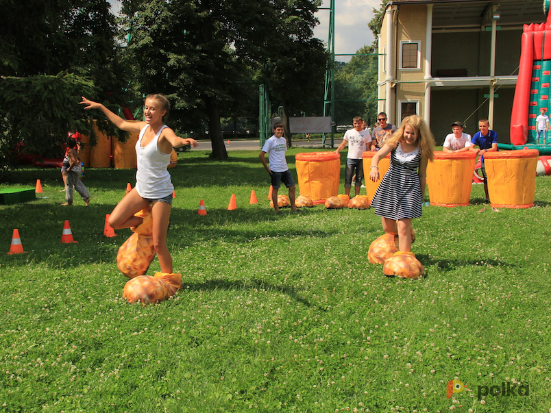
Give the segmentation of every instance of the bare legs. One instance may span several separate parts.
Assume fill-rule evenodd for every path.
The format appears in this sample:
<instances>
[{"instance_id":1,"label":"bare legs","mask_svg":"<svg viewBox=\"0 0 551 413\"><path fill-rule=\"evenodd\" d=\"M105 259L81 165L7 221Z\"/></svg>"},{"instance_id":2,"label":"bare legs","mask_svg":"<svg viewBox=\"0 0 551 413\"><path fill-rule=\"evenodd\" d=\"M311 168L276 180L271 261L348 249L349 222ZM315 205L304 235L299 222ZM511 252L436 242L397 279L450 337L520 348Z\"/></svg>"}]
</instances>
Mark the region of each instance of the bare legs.
<instances>
[{"instance_id":1,"label":"bare legs","mask_svg":"<svg viewBox=\"0 0 551 413\"><path fill-rule=\"evenodd\" d=\"M410 252L412 240L411 235L411 223L412 219L410 218L401 219L397 221L389 219L382 217L382 223L383 229L385 233L389 233L398 234L399 238L399 251L404 252Z\"/></svg>"},{"instance_id":2,"label":"bare legs","mask_svg":"<svg viewBox=\"0 0 551 413\"><path fill-rule=\"evenodd\" d=\"M161 272L166 273L172 273L173 269L172 264L172 259L166 243L166 237L171 209L170 205L164 202L157 201L152 204L152 213L153 226L152 235L155 248L161 268ZM109 225L115 229L127 228L140 225L144 219L134 216L135 213L149 206L149 202L141 197L135 188L128 192L125 196L114 209L110 215L109 220Z\"/></svg>"},{"instance_id":3,"label":"bare legs","mask_svg":"<svg viewBox=\"0 0 551 413\"><path fill-rule=\"evenodd\" d=\"M168 228L171 209L171 205L158 201L153 203L152 209L153 227L153 239L156 252L158 256L161 269L161 272L170 274L173 272L172 259L166 243L167 232Z\"/></svg>"},{"instance_id":4,"label":"bare legs","mask_svg":"<svg viewBox=\"0 0 551 413\"><path fill-rule=\"evenodd\" d=\"M296 186L293 186L289 188L289 199L292 212L293 211L297 211L296 202L295 204L296 196ZM272 188L272 201L274 206L275 214L279 213L278 198L278 192L279 188Z\"/></svg>"}]
</instances>

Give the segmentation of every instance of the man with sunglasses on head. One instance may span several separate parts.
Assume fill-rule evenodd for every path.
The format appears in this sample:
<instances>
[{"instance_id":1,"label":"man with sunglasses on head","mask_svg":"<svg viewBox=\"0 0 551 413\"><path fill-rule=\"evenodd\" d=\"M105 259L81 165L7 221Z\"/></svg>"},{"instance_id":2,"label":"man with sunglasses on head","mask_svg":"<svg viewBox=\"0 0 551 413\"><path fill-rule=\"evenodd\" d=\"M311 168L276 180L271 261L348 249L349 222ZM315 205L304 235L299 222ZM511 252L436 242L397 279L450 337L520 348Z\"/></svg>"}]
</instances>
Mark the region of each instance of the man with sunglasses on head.
<instances>
[{"instance_id":1,"label":"man with sunglasses on head","mask_svg":"<svg viewBox=\"0 0 551 413\"><path fill-rule=\"evenodd\" d=\"M377 118L378 122L378 126L373 130L372 137L371 150L376 151L380 149L384 144L387 139L397 130L396 126L387 122L387 116L385 112L380 112Z\"/></svg>"}]
</instances>

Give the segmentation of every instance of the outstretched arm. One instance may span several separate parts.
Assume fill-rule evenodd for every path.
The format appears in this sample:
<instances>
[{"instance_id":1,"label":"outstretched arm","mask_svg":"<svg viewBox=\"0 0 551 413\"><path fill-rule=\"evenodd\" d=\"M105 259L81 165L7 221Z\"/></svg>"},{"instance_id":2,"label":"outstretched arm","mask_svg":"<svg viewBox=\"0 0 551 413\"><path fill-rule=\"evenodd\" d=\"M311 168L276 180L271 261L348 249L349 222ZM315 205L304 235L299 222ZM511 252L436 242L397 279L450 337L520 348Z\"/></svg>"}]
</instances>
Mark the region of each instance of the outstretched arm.
<instances>
[{"instance_id":1,"label":"outstretched arm","mask_svg":"<svg viewBox=\"0 0 551 413\"><path fill-rule=\"evenodd\" d=\"M171 128L165 128L162 134L160 143L161 145L163 140L169 143L171 147L178 148L189 144L193 147L198 147L198 142L191 138L182 138L177 136Z\"/></svg>"},{"instance_id":2,"label":"outstretched arm","mask_svg":"<svg viewBox=\"0 0 551 413\"><path fill-rule=\"evenodd\" d=\"M103 105L103 104L95 102L89 100L82 96L82 101L79 103L86 105L84 109L86 110L93 109L98 109L102 111L112 123L120 129L130 132L139 132L143 127L144 122L130 122L123 119L115 114Z\"/></svg>"}]
</instances>

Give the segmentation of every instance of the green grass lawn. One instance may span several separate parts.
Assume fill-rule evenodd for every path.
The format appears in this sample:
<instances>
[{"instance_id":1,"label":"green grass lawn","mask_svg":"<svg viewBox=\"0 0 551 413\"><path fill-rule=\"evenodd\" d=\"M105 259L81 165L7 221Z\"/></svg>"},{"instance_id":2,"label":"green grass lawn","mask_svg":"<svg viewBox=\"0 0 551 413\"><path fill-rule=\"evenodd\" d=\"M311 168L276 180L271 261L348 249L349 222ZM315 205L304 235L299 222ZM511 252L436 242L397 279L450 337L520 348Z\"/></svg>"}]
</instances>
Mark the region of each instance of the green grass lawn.
<instances>
[{"instance_id":1,"label":"green grass lawn","mask_svg":"<svg viewBox=\"0 0 551 413\"><path fill-rule=\"evenodd\" d=\"M536 206L526 210L503 209L495 213L484 201L482 185L472 187L471 206L454 208L424 207L422 218L413 221L417 236L413 251L424 266L426 276L418 281L384 277L381 266L371 265L366 258L370 243L382 233L380 219L370 210L327 210L321 205L295 215L287 210L277 218L267 200L269 180L255 152L233 152L228 162L211 161L204 152L180 153L179 164L170 172L176 189L168 241L176 270L183 274L183 289L168 301L152 306L130 305L121 297L126 278L116 269L116 251L132 232L122 229L115 238L102 237L105 217L125 193L127 181L134 184L134 171L86 169L85 183L93 196L89 208L78 198L73 207L59 207L64 200L59 169L23 169L15 172L10 183L0 188L33 186L40 178L44 192L39 200L0 207L0 364L0 412L202 412L281 411L314 412L356 411L389 412L550 412L551 405L550 287L551 177L536 177ZM26 255L7 255L14 228L18 228ZM453 379L461 380L469 389L446 398L446 384ZM76 244L60 244L64 220L69 220ZM288 150L288 163L295 177L294 155L305 148ZM227 211L231 194L236 194L238 210ZM198 216L199 200L204 199L208 216ZM250 191L255 190L260 203L249 206ZM160 269L155 258L147 275Z\"/></svg>"}]
</instances>

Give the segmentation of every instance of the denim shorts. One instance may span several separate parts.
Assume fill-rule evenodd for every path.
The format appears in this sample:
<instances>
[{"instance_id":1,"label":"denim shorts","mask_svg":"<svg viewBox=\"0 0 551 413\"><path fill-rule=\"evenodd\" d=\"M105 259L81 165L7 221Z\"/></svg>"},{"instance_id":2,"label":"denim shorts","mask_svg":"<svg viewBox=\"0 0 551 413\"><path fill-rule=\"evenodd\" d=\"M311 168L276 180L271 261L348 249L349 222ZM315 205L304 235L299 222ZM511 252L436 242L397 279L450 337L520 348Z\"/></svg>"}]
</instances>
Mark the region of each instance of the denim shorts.
<instances>
[{"instance_id":1,"label":"denim shorts","mask_svg":"<svg viewBox=\"0 0 551 413\"><path fill-rule=\"evenodd\" d=\"M156 199L144 199L151 203L156 201L161 202L168 203L166 204L172 205L173 195L171 194L167 196L162 198Z\"/></svg>"},{"instance_id":2,"label":"denim shorts","mask_svg":"<svg viewBox=\"0 0 551 413\"><path fill-rule=\"evenodd\" d=\"M350 188L354 172L354 170L356 171L355 186L361 186L362 179L364 174L363 169L363 159L352 159L348 158L346 163L345 176L345 188Z\"/></svg>"},{"instance_id":3,"label":"denim shorts","mask_svg":"<svg viewBox=\"0 0 551 413\"><path fill-rule=\"evenodd\" d=\"M292 176L289 170L288 170L284 172L279 172L271 171L271 181L272 187L276 189L280 187L282 181L286 186L288 188L295 186L295 184Z\"/></svg>"}]
</instances>

